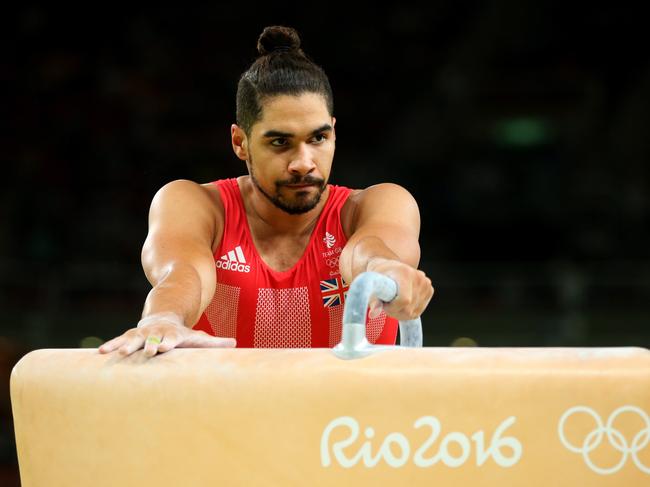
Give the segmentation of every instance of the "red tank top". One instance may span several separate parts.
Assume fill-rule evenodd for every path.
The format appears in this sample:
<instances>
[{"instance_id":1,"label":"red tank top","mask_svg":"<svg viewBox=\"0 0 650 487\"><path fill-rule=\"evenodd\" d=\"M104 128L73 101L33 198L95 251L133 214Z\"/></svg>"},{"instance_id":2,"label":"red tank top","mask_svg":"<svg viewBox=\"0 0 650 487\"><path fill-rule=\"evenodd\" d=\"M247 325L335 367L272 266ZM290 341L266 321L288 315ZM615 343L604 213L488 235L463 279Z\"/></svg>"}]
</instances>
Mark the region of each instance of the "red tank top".
<instances>
[{"instance_id":1,"label":"red tank top","mask_svg":"<svg viewBox=\"0 0 650 487\"><path fill-rule=\"evenodd\" d=\"M348 284L342 280L339 270L339 256L347 241L340 222L340 212L352 189L329 184L329 195L302 257L291 269L281 272L272 269L260 257L253 243L242 198L236 178L212 182L219 189L225 217L223 237L214 255L217 279L216 290L211 302L193 327L215 336L236 338L238 348L332 348L341 340L343 310ZM367 338L371 343L395 344L398 322L382 312L377 318L367 320Z\"/></svg>"}]
</instances>

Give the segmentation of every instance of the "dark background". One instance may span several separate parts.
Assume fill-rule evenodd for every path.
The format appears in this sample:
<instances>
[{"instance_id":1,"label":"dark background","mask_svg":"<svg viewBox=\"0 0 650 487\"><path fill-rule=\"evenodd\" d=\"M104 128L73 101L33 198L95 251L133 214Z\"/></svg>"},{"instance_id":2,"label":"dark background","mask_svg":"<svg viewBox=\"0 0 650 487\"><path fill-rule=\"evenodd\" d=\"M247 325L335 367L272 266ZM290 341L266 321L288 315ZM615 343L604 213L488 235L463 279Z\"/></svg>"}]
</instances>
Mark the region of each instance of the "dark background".
<instances>
[{"instance_id":1,"label":"dark background","mask_svg":"<svg viewBox=\"0 0 650 487\"><path fill-rule=\"evenodd\" d=\"M276 7L260 10L249 4L176 9L113 10L105 8L23 7L4 14L3 31L10 34L0 64L2 121L0 207L0 362L5 388L0 400L2 427L0 442L1 484L18 484L8 385L11 367L31 349L94 346L136 324L149 287L139 263L151 198L164 183L180 178L203 182L245 174L245 166L231 153L229 127L234 120L236 81L256 57L255 42L265 25L292 25L301 33L304 50L328 72L335 96L337 148L331 182L358 188L389 180L408 188L419 202L422 219L422 268L431 277L437 293L423 316L426 346L647 346L650 340L649 180L650 71L646 17L624 3L572 5L541 1L501 2L436 1L425 8L401 2L399 6L336 9L332 4L300 4L286 13Z\"/></svg>"}]
</instances>

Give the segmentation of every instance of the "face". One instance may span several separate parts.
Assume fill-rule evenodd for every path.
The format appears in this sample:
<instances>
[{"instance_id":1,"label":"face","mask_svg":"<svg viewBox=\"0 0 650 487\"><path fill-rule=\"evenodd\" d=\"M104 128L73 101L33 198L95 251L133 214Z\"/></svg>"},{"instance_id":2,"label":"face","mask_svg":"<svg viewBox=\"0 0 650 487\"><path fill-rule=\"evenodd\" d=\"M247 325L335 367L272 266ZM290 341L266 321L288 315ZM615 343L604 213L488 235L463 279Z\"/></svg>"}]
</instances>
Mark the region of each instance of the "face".
<instances>
[{"instance_id":1,"label":"face","mask_svg":"<svg viewBox=\"0 0 650 487\"><path fill-rule=\"evenodd\" d=\"M236 124L232 129L233 146L239 158L246 160L251 178L257 189L275 206L290 214L301 214L313 209L319 202L328 181L335 149L335 119L329 115L324 97L314 93L306 93L298 96L280 95L265 100L262 104L262 119L253 125L249 138Z\"/></svg>"}]
</instances>

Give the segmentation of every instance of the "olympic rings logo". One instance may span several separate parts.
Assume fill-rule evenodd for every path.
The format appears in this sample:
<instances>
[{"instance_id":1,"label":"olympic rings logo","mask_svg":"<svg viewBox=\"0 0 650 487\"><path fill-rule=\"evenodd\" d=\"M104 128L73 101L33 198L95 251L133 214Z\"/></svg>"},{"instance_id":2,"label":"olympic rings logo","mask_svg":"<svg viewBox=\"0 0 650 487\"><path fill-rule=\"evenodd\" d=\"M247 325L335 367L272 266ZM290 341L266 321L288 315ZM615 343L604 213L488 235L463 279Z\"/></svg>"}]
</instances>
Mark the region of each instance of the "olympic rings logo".
<instances>
[{"instance_id":1,"label":"olympic rings logo","mask_svg":"<svg viewBox=\"0 0 650 487\"><path fill-rule=\"evenodd\" d=\"M627 405L618 408L610 415L605 426L599 415L591 408L584 406L575 406L566 411L559 420L558 431L561 441L566 448L572 452L582 454L584 460L588 467L595 472L602 475L608 475L618 472L625 464L630 454L636 466L644 473L650 474L650 468L642 463L636 454L645 448L650 442L650 419L645 411L635 406ZM564 430L566 422L573 414L585 413L592 417L596 424L596 428L586 435L582 445L575 446L566 439ZM613 448L622 453L621 460L611 468L604 468L594 465L589 454L600 445L605 435ZM617 429L612 426L617 417L625 412L636 413L646 425L634 437L629 445L625 436Z\"/></svg>"},{"instance_id":2,"label":"olympic rings logo","mask_svg":"<svg viewBox=\"0 0 650 487\"><path fill-rule=\"evenodd\" d=\"M338 266L339 262L339 257L341 256L337 256L335 257L326 259L326 265L330 267L334 267Z\"/></svg>"}]
</instances>

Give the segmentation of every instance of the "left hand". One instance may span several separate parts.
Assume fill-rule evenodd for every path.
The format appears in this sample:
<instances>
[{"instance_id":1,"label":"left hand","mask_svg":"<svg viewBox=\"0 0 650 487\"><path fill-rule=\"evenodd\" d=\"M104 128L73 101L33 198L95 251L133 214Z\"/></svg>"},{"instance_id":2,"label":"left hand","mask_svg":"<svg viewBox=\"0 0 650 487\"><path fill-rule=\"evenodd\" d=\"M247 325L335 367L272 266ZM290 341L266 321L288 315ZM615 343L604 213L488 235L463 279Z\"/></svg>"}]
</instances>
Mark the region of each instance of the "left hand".
<instances>
[{"instance_id":1,"label":"left hand","mask_svg":"<svg viewBox=\"0 0 650 487\"><path fill-rule=\"evenodd\" d=\"M409 265L399 261L382 257L373 257L368 262L366 270L383 274L391 278L398 284L398 295L389 303L383 302L376 298L372 299L369 305L371 318L378 316L382 309L390 316L400 320L410 320L419 317L423 312L432 298L435 291L430 280L423 271L414 268Z\"/></svg>"}]
</instances>

